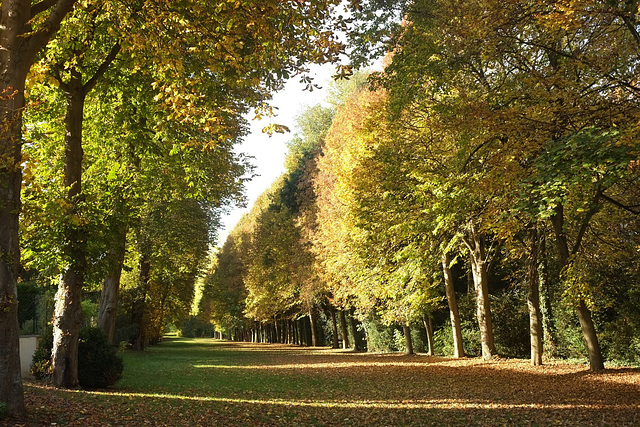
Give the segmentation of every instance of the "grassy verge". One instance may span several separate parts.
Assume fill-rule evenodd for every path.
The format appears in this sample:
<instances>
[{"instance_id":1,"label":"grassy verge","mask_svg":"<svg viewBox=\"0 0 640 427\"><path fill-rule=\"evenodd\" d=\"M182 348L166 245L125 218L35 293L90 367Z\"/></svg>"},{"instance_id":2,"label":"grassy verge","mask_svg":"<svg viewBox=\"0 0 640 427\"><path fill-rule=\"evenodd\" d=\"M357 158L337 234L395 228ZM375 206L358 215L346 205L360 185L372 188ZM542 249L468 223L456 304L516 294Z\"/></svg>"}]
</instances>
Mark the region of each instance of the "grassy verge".
<instances>
[{"instance_id":1,"label":"grassy verge","mask_svg":"<svg viewBox=\"0 0 640 427\"><path fill-rule=\"evenodd\" d=\"M184 339L172 338L142 353L126 353L124 377L116 387L101 391L63 391L35 384L25 384L28 412L27 418L9 420L10 425L163 425L172 426L195 425L581 425L636 425L640 423L640 369L616 368L601 374L590 374L584 366L554 363L535 368L526 361L512 360L497 360L486 362L476 359L456 360L445 358L391 354L359 354L323 349L316 350L289 346L239 344L203 339Z\"/></svg>"}]
</instances>

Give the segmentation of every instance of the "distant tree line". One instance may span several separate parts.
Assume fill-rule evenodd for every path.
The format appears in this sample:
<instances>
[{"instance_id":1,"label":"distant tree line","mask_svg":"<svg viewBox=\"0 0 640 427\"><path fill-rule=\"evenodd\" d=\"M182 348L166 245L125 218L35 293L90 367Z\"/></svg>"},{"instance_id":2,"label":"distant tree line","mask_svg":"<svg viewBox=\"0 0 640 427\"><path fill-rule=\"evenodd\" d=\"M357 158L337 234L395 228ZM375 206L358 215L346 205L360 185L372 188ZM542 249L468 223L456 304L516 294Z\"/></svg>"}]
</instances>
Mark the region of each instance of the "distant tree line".
<instances>
[{"instance_id":1,"label":"distant tree line","mask_svg":"<svg viewBox=\"0 0 640 427\"><path fill-rule=\"evenodd\" d=\"M404 3L362 2L357 16L366 17L374 8L405 17L399 26L362 18L359 42L380 40L387 53L384 71L371 75L366 82L356 75L350 88L337 86L327 105L310 108L299 119L299 132L291 143L286 172L257 202L226 240L206 281L201 313L233 339L336 346L364 339L369 349L402 349L411 354L417 338L428 353L489 358L499 355L530 357L534 366L543 363L543 356L588 358L591 370L602 370L607 359L637 363L640 357L640 170L638 61L640 50L636 4L594 1L517 1L505 3L439 0Z\"/></svg>"}]
</instances>

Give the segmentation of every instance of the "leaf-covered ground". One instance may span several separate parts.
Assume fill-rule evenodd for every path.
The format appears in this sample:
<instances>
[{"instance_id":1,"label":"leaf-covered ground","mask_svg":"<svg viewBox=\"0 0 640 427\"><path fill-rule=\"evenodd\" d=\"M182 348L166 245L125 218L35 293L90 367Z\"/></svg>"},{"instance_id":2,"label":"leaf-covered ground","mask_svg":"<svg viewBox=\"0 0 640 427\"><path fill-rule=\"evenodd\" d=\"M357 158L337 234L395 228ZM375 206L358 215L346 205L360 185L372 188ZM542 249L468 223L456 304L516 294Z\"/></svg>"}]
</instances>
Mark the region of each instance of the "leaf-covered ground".
<instances>
[{"instance_id":1,"label":"leaf-covered ground","mask_svg":"<svg viewBox=\"0 0 640 427\"><path fill-rule=\"evenodd\" d=\"M640 425L640 369L615 368L599 374L591 374L585 366L550 362L543 367L532 367L523 360L494 360L487 362L477 359L456 360L447 358L390 354L361 354L324 349L319 350L279 345L230 343L204 339L171 339L142 353L126 353L124 377L117 386L104 391L63 391L32 383L24 384L28 413L26 418L0 421L8 425L140 426L233 425L371 425L375 426L418 425L593 425L629 426Z\"/></svg>"}]
</instances>

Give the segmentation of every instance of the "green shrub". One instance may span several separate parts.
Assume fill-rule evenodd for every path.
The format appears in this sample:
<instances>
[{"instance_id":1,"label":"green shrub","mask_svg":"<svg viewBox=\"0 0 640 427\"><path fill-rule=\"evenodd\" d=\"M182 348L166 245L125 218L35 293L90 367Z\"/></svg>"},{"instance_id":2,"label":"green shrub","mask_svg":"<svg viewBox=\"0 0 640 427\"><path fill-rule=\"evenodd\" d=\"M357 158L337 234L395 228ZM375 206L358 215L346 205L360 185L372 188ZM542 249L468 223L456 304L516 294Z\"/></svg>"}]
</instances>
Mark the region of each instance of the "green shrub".
<instances>
[{"instance_id":1,"label":"green shrub","mask_svg":"<svg viewBox=\"0 0 640 427\"><path fill-rule=\"evenodd\" d=\"M53 345L53 333L50 327L48 328L38 342L36 350L32 358L32 363L30 367L30 373L38 380L48 381L50 379L52 367L51 362L51 353Z\"/></svg>"},{"instance_id":2,"label":"green shrub","mask_svg":"<svg viewBox=\"0 0 640 427\"><path fill-rule=\"evenodd\" d=\"M0 401L0 420L7 417L9 413L7 404L4 402Z\"/></svg>"},{"instance_id":3,"label":"green shrub","mask_svg":"<svg viewBox=\"0 0 640 427\"><path fill-rule=\"evenodd\" d=\"M99 328L86 328L81 331L78 353L78 374L81 387L86 388L103 388L115 384L121 377L123 369L123 362L121 357L117 353L117 349L113 346L109 344L106 334Z\"/></svg>"},{"instance_id":4,"label":"green shrub","mask_svg":"<svg viewBox=\"0 0 640 427\"><path fill-rule=\"evenodd\" d=\"M80 333L78 353L78 378L81 387L86 389L91 388L103 388L114 384L120 379L123 369L123 360L117 353L117 349L108 343L107 338L103 331L98 328L83 328ZM46 333L40 341L32 359L31 372L35 378L41 380L49 380L51 376L51 353L53 345L52 333Z\"/></svg>"}]
</instances>

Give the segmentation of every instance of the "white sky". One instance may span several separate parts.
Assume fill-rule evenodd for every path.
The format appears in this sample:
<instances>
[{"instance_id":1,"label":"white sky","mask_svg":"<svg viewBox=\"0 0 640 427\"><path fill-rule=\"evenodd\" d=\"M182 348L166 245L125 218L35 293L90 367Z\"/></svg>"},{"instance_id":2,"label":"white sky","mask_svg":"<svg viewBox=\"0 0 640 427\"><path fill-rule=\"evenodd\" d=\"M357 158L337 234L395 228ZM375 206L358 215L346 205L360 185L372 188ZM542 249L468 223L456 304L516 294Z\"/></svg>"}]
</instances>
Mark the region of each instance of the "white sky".
<instances>
[{"instance_id":1,"label":"white sky","mask_svg":"<svg viewBox=\"0 0 640 427\"><path fill-rule=\"evenodd\" d=\"M222 226L218 234L217 246L222 246L228 234L236 225L243 213L248 212L259 195L267 189L284 171L284 162L287 151L287 142L291 140L295 131L295 118L308 106L312 106L322 102L326 95L326 89L329 84L331 75L335 73L335 65L327 65L311 67L314 82L321 86L320 90L316 89L312 92L304 91L304 85L299 82L299 77L294 78L289 81L281 92L275 94L271 105L278 107L278 116L273 118L260 120L252 120L250 131L243 143L236 147L237 152L241 152L254 157L251 162L256 166L255 172L256 176L246 184L247 208L234 208L227 214L222 216ZM285 125L290 129L291 133L268 135L262 133L262 129L271 122Z\"/></svg>"}]
</instances>

